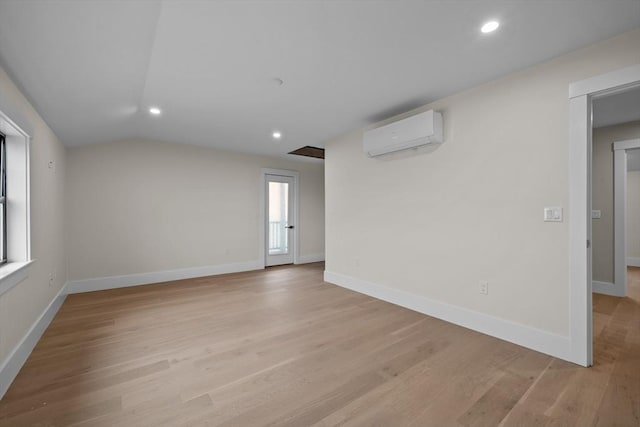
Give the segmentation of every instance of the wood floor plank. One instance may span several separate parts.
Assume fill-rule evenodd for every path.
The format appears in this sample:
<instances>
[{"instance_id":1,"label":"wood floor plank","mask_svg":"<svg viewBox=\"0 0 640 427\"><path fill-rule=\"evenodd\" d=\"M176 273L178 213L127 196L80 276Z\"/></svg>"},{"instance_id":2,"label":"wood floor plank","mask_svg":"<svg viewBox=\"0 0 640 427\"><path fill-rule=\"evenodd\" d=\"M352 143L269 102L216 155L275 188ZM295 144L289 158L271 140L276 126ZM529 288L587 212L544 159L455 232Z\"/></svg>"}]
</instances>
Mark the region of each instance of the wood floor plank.
<instances>
[{"instance_id":1,"label":"wood floor plank","mask_svg":"<svg viewBox=\"0 0 640 427\"><path fill-rule=\"evenodd\" d=\"M0 403L0 426L264 426L566 426L640 426L640 268L629 268L629 298L594 295L594 366L587 369L326 283L322 281L323 264L318 263L96 292L69 296Z\"/></svg>"},{"instance_id":2,"label":"wood floor plank","mask_svg":"<svg viewBox=\"0 0 640 427\"><path fill-rule=\"evenodd\" d=\"M397 425L443 425L443 419L449 424L453 423L460 413L472 402L476 400L493 384L495 373L487 363L502 357L512 358L512 354L503 352L503 348L492 340L486 341L483 337L469 331L469 333L452 337L448 346L427 360L413 367L342 409L327 417L317 424L322 426L339 425L375 425L382 419L387 419L394 414ZM479 366L474 366L474 360L479 361Z\"/></svg>"},{"instance_id":3,"label":"wood floor plank","mask_svg":"<svg viewBox=\"0 0 640 427\"><path fill-rule=\"evenodd\" d=\"M513 408L531 385L534 381L506 371L501 378L466 412L464 416L457 420L464 426L495 426L499 424Z\"/></svg>"}]
</instances>

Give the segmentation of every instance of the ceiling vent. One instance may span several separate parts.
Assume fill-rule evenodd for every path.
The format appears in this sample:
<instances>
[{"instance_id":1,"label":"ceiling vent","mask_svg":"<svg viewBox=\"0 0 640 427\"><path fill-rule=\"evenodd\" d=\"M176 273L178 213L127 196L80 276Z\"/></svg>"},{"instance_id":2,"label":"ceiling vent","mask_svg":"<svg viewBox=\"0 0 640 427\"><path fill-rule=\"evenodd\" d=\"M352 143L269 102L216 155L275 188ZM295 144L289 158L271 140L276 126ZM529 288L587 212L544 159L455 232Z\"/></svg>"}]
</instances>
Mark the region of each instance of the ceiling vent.
<instances>
[{"instance_id":1,"label":"ceiling vent","mask_svg":"<svg viewBox=\"0 0 640 427\"><path fill-rule=\"evenodd\" d=\"M325 150L322 148L308 146L303 147L288 153L289 154L302 156L323 159L325 158Z\"/></svg>"}]
</instances>

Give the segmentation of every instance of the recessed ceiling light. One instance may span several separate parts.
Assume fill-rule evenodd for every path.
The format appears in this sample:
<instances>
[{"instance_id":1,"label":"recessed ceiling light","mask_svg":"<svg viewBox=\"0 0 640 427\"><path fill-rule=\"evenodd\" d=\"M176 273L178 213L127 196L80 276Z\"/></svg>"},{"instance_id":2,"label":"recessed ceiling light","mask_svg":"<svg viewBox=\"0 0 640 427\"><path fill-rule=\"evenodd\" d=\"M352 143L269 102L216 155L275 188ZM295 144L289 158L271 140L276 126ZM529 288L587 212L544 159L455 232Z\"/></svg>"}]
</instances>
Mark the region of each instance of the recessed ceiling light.
<instances>
[{"instance_id":1,"label":"recessed ceiling light","mask_svg":"<svg viewBox=\"0 0 640 427\"><path fill-rule=\"evenodd\" d=\"M500 25L498 21L489 21L484 24L481 28L481 32L484 33L489 33L495 31L499 26Z\"/></svg>"},{"instance_id":2,"label":"recessed ceiling light","mask_svg":"<svg viewBox=\"0 0 640 427\"><path fill-rule=\"evenodd\" d=\"M151 107L150 109L149 107L149 113L153 115L159 115L161 114L161 110L159 108L155 107Z\"/></svg>"},{"instance_id":3,"label":"recessed ceiling light","mask_svg":"<svg viewBox=\"0 0 640 427\"><path fill-rule=\"evenodd\" d=\"M280 131L275 131L272 133L272 137L275 139L281 139L282 135Z\"/></svg>"}]
</instances>

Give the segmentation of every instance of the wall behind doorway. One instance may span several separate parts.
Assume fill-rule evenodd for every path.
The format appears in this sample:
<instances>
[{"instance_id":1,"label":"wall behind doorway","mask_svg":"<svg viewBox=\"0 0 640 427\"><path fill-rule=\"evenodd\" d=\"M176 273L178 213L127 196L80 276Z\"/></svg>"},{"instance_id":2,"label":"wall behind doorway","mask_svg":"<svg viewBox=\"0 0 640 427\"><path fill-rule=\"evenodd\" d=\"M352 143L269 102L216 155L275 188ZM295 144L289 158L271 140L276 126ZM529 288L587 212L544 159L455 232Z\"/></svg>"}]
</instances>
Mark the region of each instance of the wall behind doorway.
<instances>
[{"instance_id":1,"label":"wall behind doorway","mask_svg":"<svg viewBox=\"0 0 640 427\"><path fill-rule=\"evenodd\" d=\"M612 148L613 142L630 139L640 138L640 120L622 124L593 129L593 210L601 210L601 219L592 219L593 243L593 281L613 283L614 279L614 159ZM629 228L626 235L629 236Z\"/></svg>"},{"instance_id":2,"label":"wall behind doorway","mask_svg":"<svg viewBox=\"0 0 640 427\"><path fill-rule=\"evenodd\" d=\"M626 235L627 239L627 265L640 267L640 170L628 171L627 176L627 231Z\"/></svg>"}]
</instances>

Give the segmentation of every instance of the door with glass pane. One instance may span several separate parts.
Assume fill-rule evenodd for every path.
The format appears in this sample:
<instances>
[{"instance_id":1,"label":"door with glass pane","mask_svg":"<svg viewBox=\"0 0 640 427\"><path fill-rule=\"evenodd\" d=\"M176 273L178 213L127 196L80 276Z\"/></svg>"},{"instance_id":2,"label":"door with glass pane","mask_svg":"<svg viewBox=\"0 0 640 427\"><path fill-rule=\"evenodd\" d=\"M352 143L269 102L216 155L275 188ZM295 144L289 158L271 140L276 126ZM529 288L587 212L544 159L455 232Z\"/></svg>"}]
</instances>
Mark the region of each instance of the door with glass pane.
<instances>
[{"instance_id":1,"label":"door with glass pane","mask_svg":"<svg viewBox=\"0 0 640 427\"><path fill-rule=\"evenodd\" d=\"M293 219L294 195L294 178L288 176L266 175L266 222L266 266L272 266L293 263L294 243L294 234L295 224L292 223Z\"/></svg>"}]
</instances>

